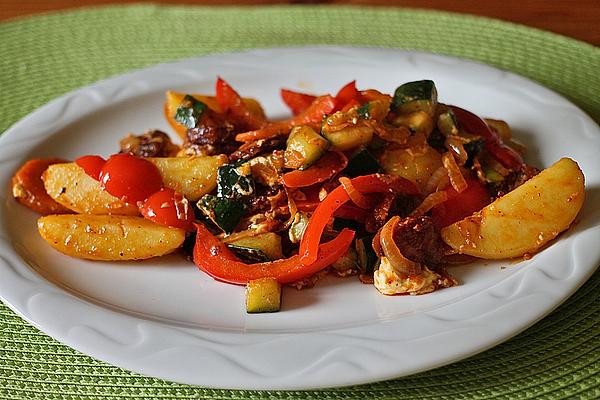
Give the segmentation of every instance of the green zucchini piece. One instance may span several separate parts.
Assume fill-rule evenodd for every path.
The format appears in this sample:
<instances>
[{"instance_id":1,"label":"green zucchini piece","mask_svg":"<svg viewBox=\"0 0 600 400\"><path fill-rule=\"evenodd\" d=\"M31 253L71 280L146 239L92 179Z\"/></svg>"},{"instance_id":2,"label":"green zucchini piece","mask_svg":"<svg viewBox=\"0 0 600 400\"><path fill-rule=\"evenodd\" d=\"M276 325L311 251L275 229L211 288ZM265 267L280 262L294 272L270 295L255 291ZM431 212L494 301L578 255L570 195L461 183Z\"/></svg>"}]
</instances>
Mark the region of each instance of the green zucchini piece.
<instances>
[{"instance_id":1,"label":"green zucchini piece","mask_svg":"<svg viewBox=\"0 0 600 400\"><path fill-rule=\"evenodd\" d=\"M398 87L395 92L392 101L391 108L395 113L400 114L409 113L419 111L423 111L432 116L434 115L437 104L437 90L433 81L429 80L422 80L420 81L408 82Z\"/></svg>"},{"instance_id":2,"label":"green zucchini piece","mask_svg":"<svg viewBox=\"0 0 600 400\"><path fill-rule=\"evenodd\" d=\"M417 132L425 134L427 137L434 130L435 126L433 119L427 112L423 111L416 111L410 113L400 114L396 116L393 120L393 124L397 126L404 126L409 128L413 132Z\"/></svg>"},{"instance_id":3,"label":"green zucchini piece","mask_svg":"<svg viewBox=\"0 0 600 400\"><path fill-rule=\"evenodd\" d=\"M299 243L301 240L305 230L308 224L309 219L308 215L304 212L297 212L294 217L289 229L288 234L289 238L292 243Z\"/></svg>"},{"instance_id":4,"label":"green zucchini piece","mask_svg":"<svg viewBox=\"0 0 600 400\"><path fill-rule=\"evenodd\" d=\"M332 268L339 274L346 274L350 273L359 269L357 254L356 250L350 247L347 252L342 255L338 260L331 264Z\"/></svg>"},{"instance_id":5,"label":"green zucchini piece","mask_svg":"<svg viewBox=\"0 0 600 400\"><path fill-rule=\"evenodd\" d=\"M258 251L265 255L267 259L266 261L271 261L283 258L281 237L277 234L273 232L269 232L261 234L247 237L228 243L228 247L233 248L246 249L250 249Z\"/></svg>"},{"instance_id":6,"label":"green zucchini piece","mask_svg":"<svg viewBox=\"0 0 600 400\"><path fill-rule=\"evenodd\" d=\"M446 136L455 135L459 135L459 125L457 120L452 110L449 109L439 115L437 122L437 126L441 133Z\"/></svg>"},{"instance_id":7,"label":"green zucchini piece","mask_svg":"<svg viewBox=\"0 0 600 400\"><path fill-rule=\"evenodd\" d=\"M190 95L185 95L181 103L176 110L174 117L175 121L183 125L189 129L197 126L200 120L204 113L208 108L206 104L196 99Z\"/></svg>"},{"instance_id":8,"label":"green zucchini piece","mask_svg":"<svg viewBox=\"0 0 600 400\"><path fill-rule=\"evenodd\" d=\"M355 153L350 159L347 166L344 170L344 173L350 177L354 177L376 173L381 172L382 169L376 158L366 149L362 149Z\"/></svg>"},{"instance_id":9,"label":"green zucchini piece","mask_svg":"<svg viewBox=\"0 0 600 400\"><path fill-rule=\"evenodd\" d=\"M322 125L321 129L321 133L327 140L334 150L342 151L346 151L366 146L371 142L373 138L374 130L370 125L351 125L341 129L333 128L329 119L326 119Z\"/></svg>"},{"instance_id":10,"label":"green zucchini piece","mask_svg":"<svg viewBox=\"0 0 600 400\"><path fill-rule=\"evenodd\" d=\"M255 189L254 181L251 174L251 169L249 164L244 163L242 164L227 164L218 168L217 177L217 196L221 198L230 199L246 199L253 196Z\"/></svg>"},{"instance_id":11,"label":"green zucchini piece","mask_svg":"<svg viewBox=\"0 0 600 400\"><path fill-rule=\"evenodd\" d=\"M243 261L250 264L266 262L272 261L262 250L246 247L239 246L228 244L227 247L235 253L235 255Z\"/></svg>"},{"instance_id":12,"label":"green zucchini piece","mask_svg":"<svg viewBox=\"0 0 600 400\"><path fill-rule=\"evenodd\" d=\"M246 213L246 205L242 202L238 200L232 199L221 198L213 195L207 194L200 199L197 203L197 207L223 231L228 234L232 232Z\"/></svg>"},{"instance_id":13,"label":"green zucchini piece","mask_svg":"<svg viewBox=\"0 0 600 400\"><path fill-rule=\"evenodd\" d=\"M316 132L310 126L299 126L293 128L287 140L286 150L284 154L285 160L285 166L289 168L304 170L316 162L326 152L329 147L329 142Z\"/></svg>"},{"instance_id":14,"label":"green zucchini piece","mask_svg":"<svg viewBox=\"0 0 600 400\"><path fill-rule=\"evenodd\" d=\"M252 280L247 283L245 295L246 297L246 309L247 313L255 313L276 312L280 310L281 304L281 284L274 278L261 278L263 279Z\"/></svg>"},{"instance_id":15,"label":"green zucchini piece","mask_svg":"<svg viewBox=\"0 0 600 400\"><path fill-rule=\"evenodd\" d=\"M378 260L378 258L373 249L372 244L373 239L375 235L369 235L355 240L355 246L357 257L357 261L360 268L362 274L373 274L375 266Z\"/></svg>"}]
</instances>

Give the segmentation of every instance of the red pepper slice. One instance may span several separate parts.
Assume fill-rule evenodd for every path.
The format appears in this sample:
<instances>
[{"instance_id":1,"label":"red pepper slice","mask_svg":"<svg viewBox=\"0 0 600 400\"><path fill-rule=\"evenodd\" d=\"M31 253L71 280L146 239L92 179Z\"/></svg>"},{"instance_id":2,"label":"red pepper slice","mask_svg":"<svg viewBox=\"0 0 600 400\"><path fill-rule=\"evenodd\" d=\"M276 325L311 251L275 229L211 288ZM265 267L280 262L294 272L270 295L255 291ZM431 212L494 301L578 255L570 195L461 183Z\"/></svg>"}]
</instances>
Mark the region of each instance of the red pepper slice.
<instances>
[{"instance_id":1,"label":"red pepper slice","mask_svg":"<svg viewBox=\"0 0 600 400\"><path fill-rule=\"evenodd\" d=\"M523 160L520 154L513 149L502 142L497 132L491 128L479 117L471 112L455 106L451 105L450 106L460 125L469 133L480 136L484 139L486 148L490 153L495 158L505 167L511 169L519 169L523 164Z\"/></svg>"},{"instance_id":2,"label":"red pepper slice","mask_svg":"<svg viewBox=\"0 0 600 400\"><path fill-rule=\"evenodd\" d=\"M246 142L269 138L288 134L293 127L303 125L313 126L316 128L320 127L322 120L325 115L330 114L335 107L335 99L330 95L324 95L316 98L310 106L301 113L287 120L275 122L260 129L253 130L236 135L235 141Z\"/></svg>"},{"instance_id":3,"label":"red pepper slice","mask_svg":"<svg viewBox=\"0 0 600 400\"><path fill-rule=\"evenodd\" d=\"M87 155L78 158L74 161L79 167L83 169L85 173L96 180L100 180L100 174L103 167L106 162L106 160L100 156L96 155Z\"/></svg>"},{"instance_id":4,"label":"red pepper slice","mask_svg":"<svg viewBox=\"0 0 600 400\"><path fill-rule=\"evenodd\" d=\"M346 252L353 242L354 232L345 228L335 239L319 246L317 251L318 255L313 263L302 263L298 254L288 258L269 262L253 264L246 264L237 259L227 247L207 230L203 224L196 224L197 234L193 255L195 264L202 270L217 280L234 284L243 285L252 280L269 277L275 278L281 283L287 283L299 280L314 274L334 262Z\"/></svg>"},{"instance_id":5,"label":"red pepper slice","mask_svg":"<svg viewBox=\"0 0 600 400\"><path fill-rule=\"evenodd\" d=\"M313 95L306 94L286 89L281 89L281 97L283 101L290 109L294 115L298 115L309 107L314 101L317 97Z\"/></svg>"},{"instance_id":6,"label":"red pepper slice","mask_svg":"<svg viewBox=\"0 0 600 400\"><path fill-rule=\"evenodd\" d=\"M343 187L339 186L329 193L316 209L309 221L300 244L300 251L302 262L308 264L314 262L317 258L320 240L324 229L330 219L341 206L351 200ZM419 189L410 181L401 177L381 174L373 174L356 177L350 180L355 189L363 193L383 193L387 192L408 194L409 195L416 195L420 194Z\"/></svg>"},{"instance_id":7,"label":"red pepper slice","mask_svg":"<svg viewBox=\"0 0 600 400\"><path fill-rule=\"evenodd\" d=\"M293 188L310 186L317 183L324 182L343 170L348 165L348 159L343 153L339 152L331 151L322 156L314 165L304 170L296 170L283 174L282 179L283 184L287 187Z\"/></svg>"},{"instance_id":8,"label":"red pepper slice","mask_svg":"<svg viewBox=\"0 0 600 400\"><path fill-rule=\"evenodd\" d=\"M452 188L445 190L447 196L447 200L431 209L432 221L438 229L449 225L471 215L475 212L480 210L491 203L491 198L484 185L475 179L467 179L468 186L463 192L459 193Z\"/></svg>"},{"instance_id":9,"label":"red pepper slice","mask_svg":"<svg viewBox=\"0 0 600 400\"><path fill-rule=\"evenodd\" d=\"M361 92L357 90L356 86L356 82L357 81L353 80L341 88L335 97L335 103L336 105L334 111L338 111L344 109L348 103L362 103L362 97Z\"/></svg>"},{"instance_id":10,"label":"red pepper slice","mask_svg":"<svg viewBox=\"0 0 600 400\"><path fill-rule=\"evenodd\" d=\"M263 126L266 121L251 112L248 108L239 94L225 81L222 78L218 77L216 84L216 100L224 113L229 114L234 119L243 124L244 128L251 130L257 129Z\"/></svg>"}]
</instances>

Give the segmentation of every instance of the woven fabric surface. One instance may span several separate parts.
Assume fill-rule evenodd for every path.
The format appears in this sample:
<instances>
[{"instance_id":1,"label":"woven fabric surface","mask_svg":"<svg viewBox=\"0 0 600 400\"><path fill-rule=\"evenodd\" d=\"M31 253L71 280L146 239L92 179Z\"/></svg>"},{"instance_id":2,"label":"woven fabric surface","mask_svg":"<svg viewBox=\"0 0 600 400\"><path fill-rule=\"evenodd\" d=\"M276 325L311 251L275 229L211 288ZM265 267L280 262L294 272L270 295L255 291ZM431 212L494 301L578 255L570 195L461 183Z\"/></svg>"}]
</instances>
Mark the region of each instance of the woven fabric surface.
<instances>
[{"instance_id":1,"label":"woven fabric surface","mask_svg":"<svg viewBox=\"0 0 600 400\"><path fill-rule=\"evenodd\" d=\"M400 9L309 6L233 8L133 6L115 6L38 16L0 23L0 132L41 105L68 91L106 77L157 63L206 54L252 48L323 44L358 45L426 50L481 61L528 77L566 96L591 115L596 121L600 120L600 49L560 36L498 21L456 14ZM98 398L151 399L260 399L283 398L316 399L534 399L600 398L600 275L598 271L577 293L550 315L510 341L478 355L442 368L404 378L355 387L315 391L273 392L218 390L183 385L146 377L99 362L53 340L18 317L4 305L0 305L0 399L91 399Z\"/></svg>"}]
</instances>

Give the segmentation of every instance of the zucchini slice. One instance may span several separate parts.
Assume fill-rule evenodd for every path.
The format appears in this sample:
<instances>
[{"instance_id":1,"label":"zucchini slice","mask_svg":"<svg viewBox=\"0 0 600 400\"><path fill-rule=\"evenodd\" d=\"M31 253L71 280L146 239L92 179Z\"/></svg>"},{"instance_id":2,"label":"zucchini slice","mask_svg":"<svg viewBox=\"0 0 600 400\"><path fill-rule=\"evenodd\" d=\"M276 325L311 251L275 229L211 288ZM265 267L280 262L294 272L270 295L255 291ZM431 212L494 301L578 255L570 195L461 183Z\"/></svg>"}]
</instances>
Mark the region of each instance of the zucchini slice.
<instances>
[{"instance_id":1,"label":"zucchini slice","mask_svg":"<svg viewBox=\"0 0 600 400\"><path fill-rule=\"evenodd\" d=\"M293 128L287 140L287 144L285 152L285 167L302 170L307 168L317 161L326 152L329 147L329 142L316 132L310 126L298 126Z\"/></svg>"},{"instance_id":2,"label":"zucchini slice","mask_svg":"<svg viewBox=\"0 0 600 400\"><path fill-rule=\"evenodd\" d=\"M253 196L255 189L254 181L251 174L251 166L245 163L240 165L236 164L227 164L219 167L217 174L217 195L219 198L230 199L246 199Z\"/></svg>"},{"instance_id":3,"label":"zucchini slice","mask_svg":"<svg viewBox=\"0 0 600 400\"><path fill-rule=\"evenodd\" d=\"M260 257L261 253L266 259L260 261L271 261L283 258L281 237L277 234L273 232L269 232L258 235L246 237L239 239L228 244L227 246L237 252L241 250L248 253L252 253Z\"/></svg>"},{"instance_id":4,"label":"zucchini slice","mask_svg":"<svg viewBox=\"0 0 600 400\"><path fill-rule=\"evenodd\" d=\"M204 113L208 108L206 104L198 100L190 95L185 95L182 101L179 106L178 106L174 116L174 120L189 129L197 126L199 121Z\"/></svg>"},{"instance_id":5,"label":"zucchini slice","mask_svg":"<svg viewBox=\"0 0 600 400\"><path fill-rule=\"evenodd\" d=\"M276 312L280 310L281 304L281 284L274 278L264 278L260 279L249 281L246 287L246 309L247 313L255 313Z\"/></svg>"},{"instance_id":6,"label":"zucchini slice","mask_svg":"<svg viewBox=\"0 0 600 400\"><path fill-rule=\"evenodd\" d=\"M406 83L398 87L395 92L392 101L391 109L397 114L404 114L419 111L423 111L432 116L434 115L437 104L437 90L433 81L429 80L420 80Z\"/></svg>"},{"instance_id":7,"label":"zucchini slice","mask_svg":"<svg viewBox=\"0 0 600 400\"><path fill-rule=\"evenodd\" d=\"M232 233L235 228L246 213L246 205L241 201L233 199L222 198L212 195L207 194L200 199L197 203L197 207L216 225L227 234Z\"/></svg>"},{"instance_id":8,"label":"zucchini slice","mask_svg":"<svg viewBox=\"0 0 600 400\"><path fill-rule=\"evenodd\" d=\"M376 173L381 172L382 169L377 160L367 149L361 149L352 156L349 161L347 166L344 170L344 173L350 177L354 177Z\"/></svg>"}]
</instances>

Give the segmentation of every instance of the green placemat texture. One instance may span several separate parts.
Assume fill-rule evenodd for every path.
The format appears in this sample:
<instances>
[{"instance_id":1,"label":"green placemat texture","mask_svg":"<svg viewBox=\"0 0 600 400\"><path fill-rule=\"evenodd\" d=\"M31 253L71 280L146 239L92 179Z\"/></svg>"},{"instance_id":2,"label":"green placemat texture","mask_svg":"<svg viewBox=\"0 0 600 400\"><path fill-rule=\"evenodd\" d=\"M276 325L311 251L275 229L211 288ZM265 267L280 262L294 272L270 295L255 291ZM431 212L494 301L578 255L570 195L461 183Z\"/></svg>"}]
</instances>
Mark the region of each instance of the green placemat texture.
<instances>
[{"instance_id":1,"label":"green placemat texture","mask_svg":"<svg viewBox=\"0 0 600 400\"><path fill-rule=\"evenodd\" d=\"M600 122L600 49L557 35L493 20L446 13L399 9L307 6L297 7L215 8L137 6L119 6L45 15L0 24L0 132L44 103L68 91L106 77L157 63L205 54L251 48L316 44L362 45L426 50L480 61L527 76L563 94ZM600 398L600 273L596 273L573 297L548 317L510 341L462 362L410 377L368 385L330 390L295 392L268 392L215 390L182 385L142 376L99 362L55 341L20 319L4 305L0 305L0 399L90 399L97 398L156 399L263 399L282 398L317 399L534 399Z\"/></svg>"}]
</instances>

